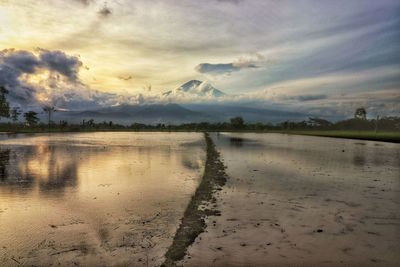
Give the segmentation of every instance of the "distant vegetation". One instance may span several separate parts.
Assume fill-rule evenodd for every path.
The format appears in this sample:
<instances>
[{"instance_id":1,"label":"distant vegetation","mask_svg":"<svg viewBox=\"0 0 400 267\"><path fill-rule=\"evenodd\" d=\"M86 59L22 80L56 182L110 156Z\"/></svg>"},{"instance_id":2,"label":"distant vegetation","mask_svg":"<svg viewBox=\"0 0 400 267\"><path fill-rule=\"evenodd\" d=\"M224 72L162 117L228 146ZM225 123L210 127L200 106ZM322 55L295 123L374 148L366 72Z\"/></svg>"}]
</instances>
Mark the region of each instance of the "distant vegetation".
<instances>
[{"instance_id":1,"label":"distant vegetation","mask_svg":"<svg viewBox=\"0 0 400 267\"><path fill-rule=\"evenodd\" d=\"M57 123L51 120L51 113L55 111L55 108L44 107L44 112L48 113L48 122L40 122L36 111L29 111L24 113L17 107L10 107L6 99L7 90L0 86L0 118L8 118L7 122L0 122L0 131L5 132L57 132L102 131L239 131L262 132L278 132L298 134L328 136L364 139L388 141L400 142L400 117L386 117L371 119L367 119L367 114L365 108L359 108L355 111L354 118L335 122L331 122L321 118L311 117L307 120L298 122L290 121L285 121L277 124L263 123L246 123L242 117L237 117L231 118L229 122L223 122L211 123L207 122L193 123L186 123L177 125L160 123L156 124L151 124L133 123L130 125L125 125L117 124L112 121L95 122L93 119L85 120L78 124L72 124L62 120ZM20 121L22 115L24 121Z\"/></svg>"}]
</instances>

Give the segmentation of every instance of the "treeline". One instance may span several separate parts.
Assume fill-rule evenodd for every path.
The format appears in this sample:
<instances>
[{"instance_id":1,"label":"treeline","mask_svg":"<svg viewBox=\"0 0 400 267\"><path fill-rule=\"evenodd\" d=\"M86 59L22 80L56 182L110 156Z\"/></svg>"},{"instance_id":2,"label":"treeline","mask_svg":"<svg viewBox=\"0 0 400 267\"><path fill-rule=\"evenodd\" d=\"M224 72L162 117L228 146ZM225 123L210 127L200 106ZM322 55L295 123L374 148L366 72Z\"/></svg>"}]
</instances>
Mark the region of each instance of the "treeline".
<instances>
[{"instance_id":1,"label":"treeline","mask_svg":"<svg viewBox=\"0 0 400 267\"><path fill-rule=\"evenodd\" d=\"M216 131L235 131L239 130L248 131L274 131L323 130L345 130L368 131L400 131L400 117L385 117L378 120L374 119L371 120L354 118L333 123L323 119L315 118L309 118L308 120L297 122L287 121L275 124L267 123L247 123L240 117L236 117L229 120L229 122L213 123L206 122L194 123L186 123L178 125L159 124L155 125L150 125L135 123L127 127L134 130L151 129L176 130Z\"/></svg>"},{"instance_id":2,"label":"treeline","mask_svg":"<svg viewBox=\"0 0 400 267\"><path fill-rule=\"evenodd\" d=\"M363 119L355 118L336 122L332 122L318 118L310 118L306 120L298 122L287 121L275 124L253 123L247 123L240 117L236 117L227 122L210 123L208 122L175 124L163 124L165 123L151 124L133 123L130 125L123 125L114 123L111 121L95 122L93 119L89 120L84 120L80 123L75 123L71 124L65 121L46 123L42 123L38 121L21 123L13 123L9 122L0 124L0 131L22 132L37 131L103 131L107 130L124 131L303 131L301 130L310 131L319 130L324 131L339 130L388 132L400 131L400 117L385 117L378 119Z\"/></svg>"}]
</instances>

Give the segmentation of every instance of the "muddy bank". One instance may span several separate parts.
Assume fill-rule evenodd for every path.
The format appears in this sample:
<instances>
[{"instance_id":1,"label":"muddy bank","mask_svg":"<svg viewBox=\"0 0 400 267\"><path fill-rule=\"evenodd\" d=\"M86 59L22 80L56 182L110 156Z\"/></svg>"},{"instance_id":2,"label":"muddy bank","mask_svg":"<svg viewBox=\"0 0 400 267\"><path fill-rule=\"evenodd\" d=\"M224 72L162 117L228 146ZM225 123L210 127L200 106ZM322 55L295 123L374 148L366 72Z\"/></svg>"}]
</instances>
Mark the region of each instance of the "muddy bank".
<instances>
[{"instance_id":1,"label":"muddy bank","mask_svg":"<svg viewBox=\"0 0 400 267\"><path fill-rule=\"evenodd\" d=\"M162 266L176 266L176 262L183 259L186 253L187 249L206 228L205 218L208 216L216 216L221 215L219 211L215 209L215 205L211 204L217 202L213 195L217 191L221 190L221 187L226 183L227 179L224 166L219 157L219 152L217 152L214 144L209 135L204 133L207 147L207 156L206 163L202 180L190 202L185 212L180 225L174 237L173 243L165 255L166 260Z\"/></svg>"}]
</instances>

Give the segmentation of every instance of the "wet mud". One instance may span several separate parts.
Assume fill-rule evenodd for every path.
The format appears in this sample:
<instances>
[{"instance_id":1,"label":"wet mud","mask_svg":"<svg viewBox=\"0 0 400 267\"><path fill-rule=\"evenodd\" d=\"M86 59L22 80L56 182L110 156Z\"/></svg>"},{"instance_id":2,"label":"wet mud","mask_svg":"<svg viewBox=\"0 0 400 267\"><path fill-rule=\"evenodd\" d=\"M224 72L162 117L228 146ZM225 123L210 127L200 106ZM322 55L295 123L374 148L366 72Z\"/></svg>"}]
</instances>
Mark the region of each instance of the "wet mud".
<instances>
[{"instance_id":1,"label":"wet mud","mask_svg":"<svg viewBox=\"0 0 400 267\"><path fill-rule=\"evenodd\" d=\"M350 266L400 266L400 145L380 142L301 136L290 136L278 134L223 133L211 135L224 163L229 178L222 190L216 193L216 208L221 212L221 216L206 219L206 230L198 236L182 261L177 264L181 266Z\"/></svg>"},{"instance_id":2,"label":"wet mud","mask_svg":"<svg viewBox=\"0 0 400 267\"><path fill-rule=\"evenodd\" d=\"M174 240L171 246L168 250L165 257L166 259L162 266L175 266L178 261L182 260L186 253L187 249L204 230L206 227L205 219L220 215L220 213L213 204L217 201L214 197L215 192L221 190L227 179L224 166L219 157L219 152L217 152L214 144L208 133L204 133L207 149L207 157L203 176L200 184L192 198L185 212L180 225L175 235Z\"/></svg>"}]
</instances>

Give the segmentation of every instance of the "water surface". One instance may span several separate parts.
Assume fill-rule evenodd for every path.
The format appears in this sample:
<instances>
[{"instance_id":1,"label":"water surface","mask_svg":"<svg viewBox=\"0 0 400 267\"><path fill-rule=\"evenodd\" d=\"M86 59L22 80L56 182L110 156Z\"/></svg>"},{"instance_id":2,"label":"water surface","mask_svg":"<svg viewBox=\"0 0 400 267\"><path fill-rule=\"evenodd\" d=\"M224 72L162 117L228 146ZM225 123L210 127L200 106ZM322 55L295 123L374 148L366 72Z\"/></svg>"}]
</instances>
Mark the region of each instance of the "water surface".
<instances>
[{"instance_id":1,"label":"water surface","mask_svg":"<svg viewBox=\"0 0 400 267\"><path fill-rule=\"evenodd\" d=\"M194 246L189 249L189 255L184 262L184 266L204 266L210 262L217 266L400 266L400 144L319 137L276 134L224 133L213 135L213 139L227 167L228 181L224 189L218 194L217 203L223 216L208 219L208 231L199 236Z\"/></svg>"},{"instance_id":2,"label":"water surface","mask_svg":"<svg viewBox=\"0 0 400 267\"><path fill-rule=\"evenodd\" d=\"M76 134L45 134L1 136L0 146L0 266L28 265L45 266L57 265L108 266L132 265L137 266L152 266L160 264L167 247L171 244L173 236L189 200L200 180L205 158L204 143L202 134L186 133L80 133Z\"/></svg>"}]
</instances>

